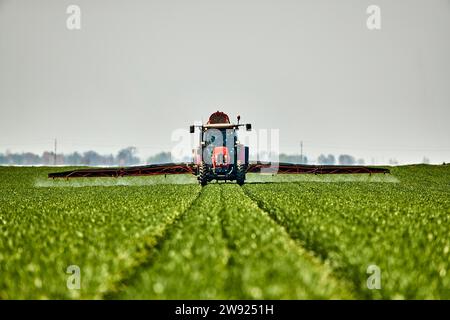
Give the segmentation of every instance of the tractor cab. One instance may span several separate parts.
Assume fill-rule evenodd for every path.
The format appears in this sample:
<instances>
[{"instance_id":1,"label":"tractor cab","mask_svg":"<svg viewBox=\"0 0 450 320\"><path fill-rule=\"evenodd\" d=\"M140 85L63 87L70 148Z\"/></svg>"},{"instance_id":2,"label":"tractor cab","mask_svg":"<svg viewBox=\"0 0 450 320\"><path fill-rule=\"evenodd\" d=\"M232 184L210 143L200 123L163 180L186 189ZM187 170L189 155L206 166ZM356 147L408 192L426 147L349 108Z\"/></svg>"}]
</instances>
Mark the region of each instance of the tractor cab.
<instances>
[{"instance_id":1,"label":"tractor cab","mask_svg":"<svg viewBox=\"0 0 450 320\"><path fill-rule=\"evenodd\" d=\"M225 170L234 163L234 149L233 147L237 138L237 134L236 129L232 128L233 129L215 128L211 127L209 128L204 128L203 136L204 138L204 148L203 153L204 157L204 161L209 163L216 171L223 171Z\"/></svg>"},{"instance_id":2,"label":"tractor cab","mask_svg":"<svg viewBox=\"0 0 450 320\"><path fill-rule=\"evenodd\" d=\"M245 179L245 174L248 164L248 148L239 143L238 138L238 129L245 125L239 124L240 117L238 115L238 120L237 124L231 124L229 118L225 113L217 111L211 115L208 121L205 125L197 126L200 130L200 143L199 147L193 150L194 164L195 162L198 179L202 185L206 185L208 181L217 180L236 180L239 184L243 184ZM195 132L195 126L191 126L190 131L191 133ZM247 124L246 129L251 131L251 125Z\"/></svg>"}]
</instances>

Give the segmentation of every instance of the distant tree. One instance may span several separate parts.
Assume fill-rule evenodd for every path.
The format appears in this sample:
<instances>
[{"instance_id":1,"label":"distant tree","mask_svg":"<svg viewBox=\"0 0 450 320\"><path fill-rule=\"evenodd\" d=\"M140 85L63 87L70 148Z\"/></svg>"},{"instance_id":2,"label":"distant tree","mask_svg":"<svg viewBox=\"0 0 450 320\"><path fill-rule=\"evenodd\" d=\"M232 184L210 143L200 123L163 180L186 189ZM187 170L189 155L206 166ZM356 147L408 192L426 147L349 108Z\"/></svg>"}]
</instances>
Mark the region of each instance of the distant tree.
<instances>
[{"instance_id":1,"label":"distant tree","mask_svg":"<svg viewBox=\"0 0 450 320\"><path fill-rule=\"evenodd\" d=\"M84 164L83 161L83 156L79 153L77 152L73 152L73 153L66 156L65 157L64 162L69 165L80 165Z\"/></svg>"},{"instance_id":2,"label":"distant tree","mask_svg":"<svg viewBox=\"0 0 450 320\"><path fill-rule=\"evenodd\" d=\"M319 164L324 165L334 165L336 161L334 156L331 154L330 154L327 156L326 156L323 154L322 154L318 157L317 161Z\"/></svg>"},{"instance_id":3,"label":"distant tree","mask_svg":"<svg viewBox=\"0 0 450 320\"><path fill-rule=\"evenodd\" d=\"M299 157L295 155L290 155L283 153L282 153L278 155L278 158L279 162L295 162L299 161Z\"/></svg>"},{"instance_id":4,"label":"distant tree","mask_svg":"<svg viewBox=\"0 0 450 320\"><path fill-rule=\"evenodd\" d=\"M137 149L134 147L128 147L119 151L116 158L116 162L121 166L125 166L137 164L141 161L140 160L139 158L135 156Z\"/></svg>"},{"instance_id":5,"label":"distant tree","mask_svg":"<svg viewBox=\"0 0 450 320\"><path fill-rule=\"evenodd\" d=\"M89 165L94 165L92 166L98 165L102 165L102 156L96 152L92 150L88 151L83 153L82 164Z\"/></svg>"},{"instance_id":6,"label":"distant tree","mask_svg":"<svg viewBox=\"0 0 450 320\"><path fill-rule=\"evenodd\" d=\"M345 154L341 155L340 155L338 159L340 165L354 165L356 162L355 158L353 156Z\"/></svg>"},{"instance_id":7,"label":"distant tree","mask_svg":"<svg viewBox=\"0 0 450 320\"><path fill-rule=\"evenodd\" d=\"M300 157L300 155L292 155L281 153L278 157L278 161L280 162L297 163L306 164L308 163L308 159L307 156L303 155L303 157Z\"/></svg>"},{"instance_id":8,"label":"distant tree","mask_svg":"<svg viewBox=\"0 0 450 320\"><path fill-rule=\"evenodd\" d=\"M427 157L423 157L422 163L425 164L430 164L430 159Z\"/></svg>"},{"instance_id":9,"label":"distant tree","mask_svg":"<svg viewBox=\"0 0 450 320\"><path fill-rule=\"evenodd\" d=\"M23 161L22 161L24 165L29 165L40 164L41 162L41 158L37 155L33 153L29 152L22 154Z\"/></svg>"},{"instance_id":10,"label":"distant tree","mask_svg":"<svg viewBox=\"0 0 450 320\"><path fill-rule=\"evenodd\" d=\"M14 164L23 165L24 159L22 154L14 153L12 153L8 155L10 163Z\"/></svg>"},{"instance_id":11,"label":"distant tree","mask_svg":"<svg viewBox=\"0 0 450 320\"><path fill-rule=\"evenodd\" d=\"M150 164L157 164L168 163L172 162L172 156L170 152L161 152L151 156L147 159L147 163Z\"/></svg>"},{"instance_id":12,"label":"distant tree","mask_svg":"<svg viewBox=\"0 0 450 320\"><path fill-rule=\"evenodd\" d=\"M320 154L317 160L318 163L323 165L327 164L327 158L324 154Z\"/></svg>"},{"instance_id":13,"label":"distant tree","mask_svg":"<svg viewBox=\"0 0 450 320\"><path fill-rule=\"evenodd\" d=\"M307 156L303 155L304 156L299 157L299 163L304 164L308 164L308 160Z\"/></svg>"},{"instance_id":14,"label":"distant tree","mask_svg":"<svg viewBox=\"0 0 450 320\"><path fill-rule=\"evenodd\" d=\"M357 164L360 165L364 165L365 163L364 159L363 158L359 158L357 161Z\"/></svg>"},{"instance_id":15,"label":"distant tree","mask_svg":"<svg viewBox=\"0 0 450 320\"><path fill-rule=\"evenodd\" d=\"M334 165L336 162L335 156L331 154L329 154L328 157L328 164L330 165Z\"/></svg>"}]
</instances>

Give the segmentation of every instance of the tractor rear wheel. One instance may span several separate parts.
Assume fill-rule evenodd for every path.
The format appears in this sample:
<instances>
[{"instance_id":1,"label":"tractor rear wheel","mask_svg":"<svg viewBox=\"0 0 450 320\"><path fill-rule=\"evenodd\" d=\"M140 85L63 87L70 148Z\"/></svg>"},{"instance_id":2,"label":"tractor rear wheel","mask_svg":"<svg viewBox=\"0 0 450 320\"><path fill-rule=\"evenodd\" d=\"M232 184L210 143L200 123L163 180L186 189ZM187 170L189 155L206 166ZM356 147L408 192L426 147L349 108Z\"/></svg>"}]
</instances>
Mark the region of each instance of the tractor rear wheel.
<instances>
[{"instance_id":1,"label":"tractor rear wheel","mask_svg":"<svg viewBox=\"0 0 450 320\"><path fill-rule=\"evenodd\" d=\"M199 167L199 173L198 178L199 182L202 186L206 186L208 181L207 178L207 169L204 163L202 162Z\"/></svg>"},{"instance_id":2,"label":"tractor rear wheel","mask_svg":"<svg viewBox=\"0 0 450 320\"><path fill-rule=\"evenodd\" d=\"M240 163L237 164L236 180L237 184L241 186L244 184L245 180L246 169L244 165Z\"/></svg>"}]
</instances>

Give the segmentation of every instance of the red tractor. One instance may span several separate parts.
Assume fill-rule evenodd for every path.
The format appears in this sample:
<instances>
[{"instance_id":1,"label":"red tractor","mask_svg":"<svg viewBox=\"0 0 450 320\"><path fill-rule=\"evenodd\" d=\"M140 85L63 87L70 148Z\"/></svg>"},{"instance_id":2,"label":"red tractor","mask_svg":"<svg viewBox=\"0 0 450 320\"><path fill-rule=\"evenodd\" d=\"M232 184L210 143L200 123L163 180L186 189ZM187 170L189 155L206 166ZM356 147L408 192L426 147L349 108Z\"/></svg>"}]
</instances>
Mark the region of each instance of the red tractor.
<instances>
[{"instance_id":1,"label":"red tractor","mask_svg":"<svg viewBox=\"0 0 450 320\"><path fill-rule=\"evenodd\" d=\"M229 118L225 113L217 111L211 115L208 121L205 125L193 126L190 127L190 132L194 134L196 126L200 130L200 143L199 147L193 150L193 162L196 167L196 174L201 185L203 186L213 180L235 181L240 185L244 184L247 170L249 165L249 148L240 143L238 139L238 132L240 127L245 127L247 131L251 131L251 124L239 124L240 116L237 117L237 124L231 124Z\"/></svg>"}]
</instances>

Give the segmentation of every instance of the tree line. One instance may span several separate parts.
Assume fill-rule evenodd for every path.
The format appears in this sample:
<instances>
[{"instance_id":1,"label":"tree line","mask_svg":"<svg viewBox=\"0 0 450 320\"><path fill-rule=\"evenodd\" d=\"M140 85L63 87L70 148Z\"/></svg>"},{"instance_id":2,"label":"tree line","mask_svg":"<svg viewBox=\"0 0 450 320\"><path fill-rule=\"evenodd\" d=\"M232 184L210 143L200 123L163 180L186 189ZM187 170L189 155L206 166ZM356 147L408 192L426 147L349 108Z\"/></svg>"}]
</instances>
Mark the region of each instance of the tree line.
<instances>
[{"instance_id":1,"label":"tree line","mask_svg":"<svg viewBox=\"0 0 450 320\"><path fill-rule=\"evenodd\" d=\"M347 154L342 154L337 157L331 154L326 155L324 154L319 155L316 161L309 161L308 156L292 155L281 153L279 156L279 162L299 163L304 164L312 163L316 163L322 165L337 165L335 164L344 165L364 165L364 159L360 158L358 159L351 155Z\"/></svg>"},{"instance_id":2,"label":"tree line","mask_svg":"<svg viewBox=\"0 0 450 320\"><path fill-rule=\"evenodd\" d=\"M102 155L97 152L92 150L81 153L75 152L68 154L57 153L56 157L54 152L45 151L40 155L29 152L17 153L0 153L0 165L68 165L113 166L128 166L142 164L148 164L169 163L173 161L170 152L160 152L146 159L142 159L137 156L137 149L134 147L128 147L118 151L116 155L112 154ZM364 165L364 159L357 159L351 155L343 154L336 157L331 154L326 155L322 154L318 157L316 161L310 161L307 156L294 155L281 153L278 158L280 162L299 163L303 164L316 163L323 165L333 165L337 164L342 165Z\"/></svg>"},{"instance_id":3,"label":"tree line","mask_svg":"<svg viewBox=\"0 0 450 320\"><path fill-rule=\"evenodd\" d=\"M67 165L110 166L128 166L146 163L150 164L171 162L171 156L170 152L161 152L146 159L141 159L136 154L138 150L134 147L128 147L118 151L116 155L112 154L102 155L97 152L92 150L80 153L81 152L75 152L68 154L57 153L56 156L54 152L45 151L40 155L31 152L15 153L0 153L0 165Z\"/></svg>"},{"instance_id":4,"label":"tree line","mask_svg":"<svg viewBox=\"0 0 450 320\"><path fill-rule=\"evenodd\" d=\"M342 165L364 165L365 162L363 158L357 159L353 156L352 155L344 154L339 155L337 159L336 159L334 155L330 154L326 155L322 154L317 158L317 163L324 165L333 165L337 164Z\"/></svg>"}]
</instances>

